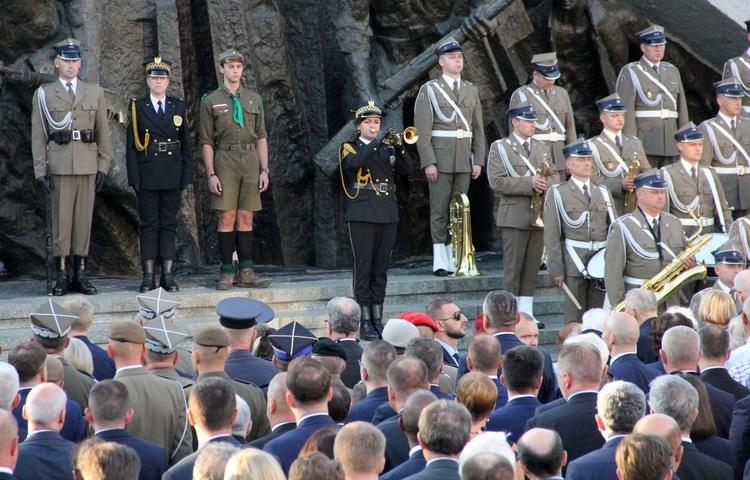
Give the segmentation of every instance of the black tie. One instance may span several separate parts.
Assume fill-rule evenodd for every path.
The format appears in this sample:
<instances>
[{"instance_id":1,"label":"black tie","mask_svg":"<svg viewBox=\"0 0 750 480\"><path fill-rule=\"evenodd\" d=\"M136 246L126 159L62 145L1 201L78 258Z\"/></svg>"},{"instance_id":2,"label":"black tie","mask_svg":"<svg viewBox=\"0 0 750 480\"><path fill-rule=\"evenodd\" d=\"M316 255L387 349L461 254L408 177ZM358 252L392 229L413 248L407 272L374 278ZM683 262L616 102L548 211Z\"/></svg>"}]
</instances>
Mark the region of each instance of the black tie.
<instances>
[{"instance_id":1,"label":"black tie","mask_svg":"<svg viewBox=\"0 0 750 480\"><path fill-rule=\"evenodd\" d=\"M582 188L584 196L586 196L587 199L591 200L591 198L589 194L588 189L586 184L584 184Z\"/></svg>"},{"instance_id":2,"label":"black tie","mask_svg":"<svg viewBox=\"0 0 750 480\"><path fill-rule=\"evenodd\" d=\"M457 367L458 365L459 367L460 360L460 356L457 352L452 355L455 361Z\"/></svg>"},{"instance_id":3,"label":"black tie","mask_svg":"<svg viewBox=\"0 0 750 480\"><path fill-rule=\"evenodd\" d=\"M523 143L523 146L528 156L529 153L530 155L530 145L529 141L527 141Z\"/></svg>"},{"instance_id":4,"label":"black tie","mask_svg":"<svg viewBox=\"0 0 750 480\"><path fill-rule=\"evenodd\" d=\"M162 106L162 102L160 99L157 103L157 112L160 117L163 118L164 114L164 111Z\"/></svg>"},{"instance_id":5,"label":"black tie","mask_svg":"<svg viewBox=\"0 0 750 480\"><path fill-rule=\"evenodd\" d=\"M73 101L75 100L75 93L72 87L72 82L67 82L66 84L68 93Z\"/></svg>"},{"instance_id":6,"label":"black tie","mask_svg":"<svg viewBox=\"0 0 750 480\"><path fill-rule=\"evenodd\" d=\"M455 81L454 79L452 91L457 99L459 96L459 90L458 81Z\"/></svg>"}]
</instances>

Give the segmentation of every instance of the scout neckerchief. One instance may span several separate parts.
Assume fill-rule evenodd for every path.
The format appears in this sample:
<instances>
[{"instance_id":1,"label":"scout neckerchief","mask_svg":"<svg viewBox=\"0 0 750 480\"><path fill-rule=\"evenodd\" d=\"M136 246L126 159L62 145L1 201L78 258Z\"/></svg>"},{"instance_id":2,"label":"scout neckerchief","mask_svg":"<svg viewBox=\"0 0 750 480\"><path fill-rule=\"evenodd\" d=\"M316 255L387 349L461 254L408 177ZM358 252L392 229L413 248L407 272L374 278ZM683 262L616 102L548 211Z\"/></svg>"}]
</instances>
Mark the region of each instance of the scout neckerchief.
<instances>
[{"instance_id":1,"label":"scout neckerchief","mask_svg":"<svg viewBox=\"0 0 750 480\"><path fill-rule=\"evenodd\" d=\"M233 119L240 127L244 128L244 120L242 108L241 104L239 100L240 95L239 92L231 93L225 91L229 97L233 100ZM219 90L223 90L220 85Z\"/></svg>"}]
</instances>

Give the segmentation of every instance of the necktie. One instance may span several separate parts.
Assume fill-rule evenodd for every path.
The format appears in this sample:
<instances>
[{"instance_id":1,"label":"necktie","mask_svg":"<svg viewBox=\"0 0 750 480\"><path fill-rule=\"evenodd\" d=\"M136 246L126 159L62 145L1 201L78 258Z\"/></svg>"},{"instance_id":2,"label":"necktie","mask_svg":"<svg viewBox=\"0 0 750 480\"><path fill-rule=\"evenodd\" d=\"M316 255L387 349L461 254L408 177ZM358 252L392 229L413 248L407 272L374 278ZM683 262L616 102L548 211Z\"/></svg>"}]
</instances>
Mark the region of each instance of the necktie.
<instances>
[{"instance_id":1,"label":"necktie","mask_svg":"<svg viewBox=\"0 0 750 480\"><path fill-rule=\"evenodd\" d=\"M730 123L731 125L731 127L732 133L736 133L736 126L735 119L732 119Z\"/></svg>"},{"instance_id":2,"label":"necktie","mask_svg":"<svg viewBox=\"0 0 750 480\"><path fill-rule=\"evenodd\" d=\"M164 114L164 110L162 105L162 101L160 99L157 103L157 112L159 116L163 118Z\"/></svg>"},{"instance_id":3,"label":"necktie","mask_svg":"<svg viewBox=\"0 0 750 480\"><path fill-rule=\"evenodd\" d=\"M458 81L454 81L452 90L457 99L459 95L459 90Z\"/></svg>"},{"instance_id":4,"label":"necktie","mask_svg":"<svg viewBox=\"0 0 750 480\"><path fill-rule=\"evenodd\" d=\"M659 69L658 65L654 64L656 65L653 65L653 69L657 76L657 78L660 74L659 73Z\"/></svg>"},{"instance_id":5,"label":"necktie","mask_svg":"<svg viewBox=\"0 0 750 480\"><path fill-rule=\"evenodd\" d=\"M67 90L71 98L71 100L75 100L75 92L73 91L72 84L71 82L67 82L66 85L67 86Z\"/></svg>"},{"instance_id":6,"label":"necktie","mask_svg":"<svg viewBox=\"0 0 750 480\"><path fill-rule=\"evenodd\" d=\"M615 139L617 147L618 147L620 154L622 154L623 148L621 138L618 134Z\"/></svg>"},{"instance_id":7,"label":"necktie","mask_svg":"<svg viewBox=\"0 0 750 480\"><path fill-rule=\"evenodd\" d=\"M584 196L588 199L590 200L591 198L586 184L584 184L582 188Z\"/></svg>"},{"instance_id":8,"label":"necktie","mask_svg":"<svg viewBox=\"0 0 750 480\"><path fill-rule=\"evenodd\" d=\"M243 112L241 104L239 100L239 93L235 93L228 96L233 100L233 119L240 127L244 128L244 119Z\"/></svg>"},{"instance_id":9,"label":"necktie","mask_svg":"<svg viewBox=\"0 0 750 480\"><path fill-rule=\"evenodd\" d=\"M691 169L691 175L693 180L696 184L697 186L697 171L695 166L694 165Z\"/></svg>"},{"instance_id":10,"label":"necktie","mask_svg":"<svg viewBox=\"0 0 750 480\"><path fill-rule=\"evenodd\" d=\"M550 94L550 90L543 90L543 92L548 102L549 100Z\"/></svg>"},{"instance_id":11,"label":"necktie","mask_svg":"<svg viewBox=\"0 0 750 480\"><path fill-rule=\"evenodd\" d=\"M658 227L658 222L657 218L654 218L652 222L652 227L655 232L657 231Z\"/></svg>"},{"instance_id":12,"label":"necktie","mask_svg":"<svg viewBox=\"0 0 750 480\"><path fill-rule=\"evenodd\" d=\"M530 154L530 146L529 141L527 141L523 143L523 146L527 154Z\"/></svg>"},{"instance_id":13,"label":"necktie","mask_svg":"<svg viewBox=\"0 0 750 480\"><path fill-rule=\"evenodd\" d=\"M460 356L457 352L452 355L455 361L457 367L459 365L460 361Z\"/></svg>"}]
</instances>

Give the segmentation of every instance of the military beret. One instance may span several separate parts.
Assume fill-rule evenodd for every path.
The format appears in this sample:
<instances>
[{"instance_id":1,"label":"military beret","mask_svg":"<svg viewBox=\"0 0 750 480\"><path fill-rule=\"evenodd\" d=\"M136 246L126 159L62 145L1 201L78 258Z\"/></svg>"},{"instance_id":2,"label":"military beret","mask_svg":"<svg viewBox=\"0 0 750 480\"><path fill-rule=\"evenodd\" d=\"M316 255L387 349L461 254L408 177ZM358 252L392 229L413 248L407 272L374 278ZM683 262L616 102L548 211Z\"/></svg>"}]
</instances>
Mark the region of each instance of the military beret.
<instances>
[{"instance_id":1,"label":"military beret","mask_svg":"<svg viewBox=\"0 0 750 480\"><path fill-rule=\"evenodd\" d=\"M287 361L307 355L312 351L312 345L319 339L302 325L295 321L285 325L269 336L272 344L275 356L282 360Z\"/></svg>"},{"instance_id":2,"label":"military beret","mask_svg":"<svg viewBox=\"0 0 750 480\"><path fill-rule=\"evenodd\" d=\"M222 64L231 61L238 61L244 64L244 56L238 51L233 49L229 49L221 53L218 58L218 62Z\"/></svg>"},{"instance_id":3,"label":"military beret","mask_svg":"<svg viewBox=\"0 0 750 480\"><path fill-rule=\"evenodd\" d=\"M218 325L210 325L200 328L194 332L192 341L197 344L206 347L214 347L219 348L228 347L231 342L228 334Z\"/></svg>"},{"instance_id":4,"label":"military beret","mask_svg":"<svg viewBox=\"0 0 750 480\"><path fill-rule=\"evenodd\" d=\"M558 61L556 57L556 52L548 52L550 53L537 54L532 57L531 61L532 67L546 78L552 80L559 78L561 75Z\"/></svg>"},{"instance_id":5,"label":"military beret","mask_svg":"<svg viewBox=\"0 0 750 480\"><path fill-rule=\"evenodd\" d=\"M641 43L645 43L651 45L662 45L667 43L666 37L664 32L664 28L658 25L652 25L638 33L639 38Z\"/></svg>"},{"instance_id":6,"label":"military beret","mask_svg":"<svg viewBox=\"0 0 750 480\"><path fill-rule=\"evenodd\" d=\"M397 348L405 348L411 338L417 338L420 336L419 331L415 325L405 320L396 318L388 320L382 332L382 339Z\"/></svg>"},{"instance_id":7,"label":"military beret","mask_svg":"<svg viewBox=\"0 0 750 480\"><path fill-rule=\"evenodd\" d=\"M175 352L179 343L189 337L189 334L162 316L150 321L143 327L146 337L146 348L154 353L163 354L169 354Z\"/></svg>"},{"instance_id":8,"label":"military beret","mask_svg":"<svg viewBox=\"0 0 750 480\"><path fill-rule=\"evenodd\" d=\"M451 38L445 42L438 46L436 50L436 54L438 57L444 54L453 53L462 53L462 49L459 43L455 39Z\"/></svg>"},{"instance_id":9,"label":"military beret","mask_svg":"<svg viewBox=\"0 0 750 480\"><path fill-rule=\"evenodd\" d=\"M146 344L146 335L143 328L136 322L129 320L116 320L110 323L108 337L114 341L138 344Z\"/></svg>"},{"instance_id":10,"label":"military beret","mask_svg":"<svg viewBox=\"0 0 750 480\"><path fill-rule=\"evenodd\" d=\"M690 121L681 128L674 133L673 135L677 143L684 143L698 141L703 140L703 135L700 129L691 121Z\"/></svg>"},{"instance_id":11,"label":"military beret","mask_svg":"<svg viewBox=\"0 0 750 480\"><path fill-rule=\"evenodd\" d=\"M34 313L30 313L31 327L32 333L37 336L43 338L58 338L66 336L69 332L72 325L79 317L74 315L58 304L49 299L39 306Z\"/></svg>"},{"instance_id":12,"label":"military beret","mask_svg":"<svg viewBox=\"0 0 750 480\"><path fill-rule=\"evenodd\" d=\"M739 265L744 264L744 260L742 244L739 237L736 236L731 238L712 253L716 262L721 263Z\"/></svg>"},{"instance_id":13,"label":"military beret","mask_svg":"<svg viewBox=\"0 0 750 480\"><path fill-rule=\"evenodd\" d=\"M216 307L216 312L220 317L219 321L222 326L231 329L239 330L252 328L258 323L266 323L273 319L275 315L273 309L263 302L245 297L231 297L220 301Z\"/></svg>"},{"instance_id":14,"label":"military beret","mask_svg":"<svg viewBox=\"0 0 750 480\"><path fill-rule=\"evenodd\" d=\"M586 140L582 138L580 138L569 144L564 146L563 153L566 159L570 157L593 157L593 152L590 146Z\"/></svg>"},{"instance_id":15,"label":"military beret","mask_svg":"<svg viewBox=\"0 0 750 480\"><path fill-rule=\"evenodd\" d=\"M427 315L421 312L415 311L409 311L403 313L398 316L398 318L407 321L415 326L426 326L430 328L435 332L439 331L438 325Z\"/></svg>"},{"instance_id":16,"label":"military beret","mask_svg":"<svg viewBox=\"0 0 750 480\"><path fill-rule=\"evenodd\" d=\"M510 119L516 118L522 120L537 120L538 118L532 105L527 101L525 101L508 110L508 115Z\"/></svg>"},{"instance_id":17,"label":"military beret","mask_svg":"<svg viewBox=\"0 0 750 480\"><path fill-rule=\"evenodd\" d=\"M80 42L72 38L68 38L52 46L55 50L56 56L65 60L77 60L81 59L80 50Z\"/></svg>"},{"instance_id":18,"label":"military beret","mask_svg":"<svg viewBox=\"0 0 750 480\"><path fill-rule=\"evenodd\" d=\"M154 57L153 61L146 64L146 72L148 76L155 77L168 77L171 71L172 63L171 62L158 56Z\"/></svg>"},{"instance_id":19,"label":"military beret","mask_svg":"<svg viewBox=\"0 0 750 480\"><path fill-rule=\"evenodd\" d=\"M339 357L346 361L347 357L345 350L337 343L328 337L322 337L313 344L312 350L312 354L316 356Z\"/></svg>"},{"instance_id":20,"label":"military beret","mask_svg":"<svg viewBox=\"0 0 750 480\"><path fill-rule=\"evenodd\" d=\"M139 303L140 315L144 318L151 320L161 316L168 318L172 317L176 312L176 308L181 303L175 296L171 295L160 287L136 297Z\"/></svg>"},{"instance_id":21,"label":"military beret","mask_svg":"<svg viewBox=\"0 0 750 480\"><path fill-rule=\"evenodd\" d=\"M745 95L742 83L737 77L732 76L715 83L714 84L717 95L723 95L727 97L736 97L743 98Z\"/></svg>"},{"instance_id":22,"label":"military beret","mask_svg":"<svg viewBox=\"0 0 750 480\"><path fill-rule=\"evenodd\" d=\"M664 179L660 171L652 169L636 177L634 182L636 189L642 188L662 190L667 188L667 183Z\"/></svg>"},{"instance_id":23,"label":"military beret","mask_svg":"<svg viewBox=\"0 0 750 480\"><path fill-rule=\"evenodd\" d=\"M627 110L618 92L608 96L601 99L596 102L598 108L600 112L626 112Z\"/></svg>"}]
</instances>

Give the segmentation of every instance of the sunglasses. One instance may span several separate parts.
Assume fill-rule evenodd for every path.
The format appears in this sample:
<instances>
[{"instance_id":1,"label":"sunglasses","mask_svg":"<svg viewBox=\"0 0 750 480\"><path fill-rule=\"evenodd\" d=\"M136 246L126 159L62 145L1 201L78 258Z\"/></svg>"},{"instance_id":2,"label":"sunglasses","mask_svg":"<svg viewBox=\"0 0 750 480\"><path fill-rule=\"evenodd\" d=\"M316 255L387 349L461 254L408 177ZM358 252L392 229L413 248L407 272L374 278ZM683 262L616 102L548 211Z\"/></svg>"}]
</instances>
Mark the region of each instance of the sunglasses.
<instances>
[{"instance_id":1,"label":"sunglasses","mask_svg":"<svg viewBox=\"0 0 750 480\"><path fill-rule=\"evenodd\" d=\"M451 320L461 321L462 311L460 310L455 311L450 317L443 318L439 319L442 321Z\"/></svg>"}]
</instances>

